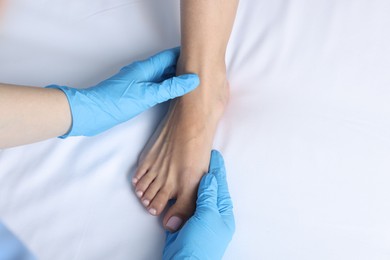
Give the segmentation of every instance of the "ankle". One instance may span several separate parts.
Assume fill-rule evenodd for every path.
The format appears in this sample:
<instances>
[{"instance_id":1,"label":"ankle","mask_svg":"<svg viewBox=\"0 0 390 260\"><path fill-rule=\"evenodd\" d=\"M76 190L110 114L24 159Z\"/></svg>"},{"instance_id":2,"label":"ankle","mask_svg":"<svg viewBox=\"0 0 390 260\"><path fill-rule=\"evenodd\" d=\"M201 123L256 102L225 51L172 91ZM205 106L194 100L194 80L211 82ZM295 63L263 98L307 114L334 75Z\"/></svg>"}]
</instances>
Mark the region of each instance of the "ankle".
<instances>
[{"instance_id":1,"label":"ankle","mask_svg":"<svg viewBox=\"0 0 390 260\"><path fill-rule=\"evenodd\" d=\"M179 106L185 109L185 111L193 111L199 117L203 117L208 118L212 121L218 121L222 116L228 101L229 95L229 91L227 82L225 77L223 80L215 80L211 82L202 81L200 86L195 90L190 93L179 98L177 100Z\"/></svg>"},{"instance_id":2,"label":"ankle","mask_svg":"<svg viewBox=\"0 0 390 260\"><path fill-rule=\"evenodd\" d=\"M209 51L203 50L199 52L193 52L195 51L190 52L188 51L182 50L178 59L177 68L187 70L184 72L190 72L197 73L209 70L213 70L217 68L224 69L226 68L224 52L219 53L218 51L211 53Z\"/></svg>"},{"instance_id":3,"label":"ankle","mask_svg":"<svg viewBox=\"0 0 390 260\"><path fill-rule=\"evenodd\" d=\"M178 75L186 73L193 73L197 74L201 77L207 77L209 76L214 77L215 74L222 75L226 76L226 68L225 59L226 58L222 57L215 59L208 58L207 60L199 56L195 57L188 58L188 55L181 54L178 60L177 65L177 73Z\"/></svg>"},{"instance_id":4,"label":"ankle","mask_svg":"<svg viewBox=\"0 0 390 260\"><path fill-rule=\"evenodd\" d=\"M224 59L219 59L218 62L209 60L205 61L200 58L187 59L183 56L180 55L177 66L177 74L180 75L186 73L196 73L200 78L200 84L196 90L180 98L181 102L179 103L184 103L188 106L195 107L200 113L201 111L215 121L219 120L223 113L229 98L229 89L226 77L226 65Z\"/></svg>"}]
</instances>

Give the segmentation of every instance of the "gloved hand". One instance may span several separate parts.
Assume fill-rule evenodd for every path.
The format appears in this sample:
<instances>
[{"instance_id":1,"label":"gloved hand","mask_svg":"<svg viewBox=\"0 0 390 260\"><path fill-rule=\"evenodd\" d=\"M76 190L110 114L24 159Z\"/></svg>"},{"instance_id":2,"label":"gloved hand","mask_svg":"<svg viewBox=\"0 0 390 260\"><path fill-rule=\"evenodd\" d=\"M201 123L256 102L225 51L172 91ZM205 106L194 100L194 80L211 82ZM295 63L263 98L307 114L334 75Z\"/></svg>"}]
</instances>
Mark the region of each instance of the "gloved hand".
<instances>
[{"instance_id":1,"label":"gloved hand","mask_svg":"<svg viewBox=\"0 0 390 260\"><path fill-rule=\"evenodd\" d=\"M29 251L8 229L0 222L0 259L15 260L13 259L24 260L34 260L35 258Z\"/></svg>"},{"instance_id":2,"label":"gloved hand","mask_svg":"<svg viewBox=\"0 0 390 260\"><path fill-rule=\"evenodd\" d=\"M185 94L191 91L199 85L199 79L197 75L191 74L174 77L176 68L176 63L181 49L175 48L157 54L144 61L135 62L123 68L115 75L108 79L103 81L95 86L85 89L76 89L64 86L51 85L46 87L61 89L66 95L70 105L72 116L72 125L70 131L61 137L62 138L69 136L92 136L100 133L116 125L124 122L132 118L151 107L157 104Z\"/></svg>"},{"instance_id":3,"label":"gloved hand","mask_svg":"<svg viewBox=\"0 0 390 260\"><path fill-rule=\"evenodd\" d=\"M232 202L229 193L223 159L219 151L212 151L209 173L202 177L198 191L197 207L194 214L179 231L173 233L167 232L165 248L163 254L163 259L189 259L212 260L221 259L232 237L235 230L235 225Z\"/></svg>"}]
</instances>

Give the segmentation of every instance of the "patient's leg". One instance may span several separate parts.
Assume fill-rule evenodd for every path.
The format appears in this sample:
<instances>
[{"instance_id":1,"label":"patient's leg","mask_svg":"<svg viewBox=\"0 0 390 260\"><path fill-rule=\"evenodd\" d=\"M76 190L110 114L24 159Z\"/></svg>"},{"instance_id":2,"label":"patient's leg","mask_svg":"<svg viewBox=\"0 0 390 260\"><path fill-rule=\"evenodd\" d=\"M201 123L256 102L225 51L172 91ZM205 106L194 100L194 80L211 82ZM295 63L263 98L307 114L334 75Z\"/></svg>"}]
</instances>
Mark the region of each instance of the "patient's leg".
<instances>
[{"instance_id":1,"label":"patient's leg","mask_svg":"<svg viewBox=\"0 0 390 260\"><path fill-rule=\"evenodd\" d=\"M177 198L176 202L166 213L163 222L165 228L175 230L193 214L198 184L203 174L207 172L214 135L228 98L228 84L226 80L225 57L226 48L233 24L238 2L238 0L181 0L182 44L181 54L178 63L178 74L187 73L197 73L201 80L201 85L193 92L172 102L169 112L144 150L140 158L139 167L133 180L137 195L152 215L160 215L170 198ZM171 219L172 215L178 217Z\"/></svg>"}]
</instances>

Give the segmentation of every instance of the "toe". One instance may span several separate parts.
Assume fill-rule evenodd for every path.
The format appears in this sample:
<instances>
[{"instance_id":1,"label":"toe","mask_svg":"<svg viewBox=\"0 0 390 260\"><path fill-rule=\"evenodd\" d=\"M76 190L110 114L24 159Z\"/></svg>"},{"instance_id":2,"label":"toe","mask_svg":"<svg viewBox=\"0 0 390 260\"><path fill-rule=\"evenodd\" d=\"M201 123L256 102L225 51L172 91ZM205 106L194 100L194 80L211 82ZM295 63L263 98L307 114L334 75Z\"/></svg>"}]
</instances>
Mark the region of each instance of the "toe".
<instances>
[{"instance_id":1,"label":"toe","mask_svg":"<svg viewBox=\"0 0 390 260\"><path fill-rule=\"evenodd\" d=\"M154 180L145 191L143 195L141 200L143 205L146 207L148 207L149 206L151 201L155 198L156 194L158 193L162 186L162 184L157 176Z\"/></svg>"},{"instance_id":2,"label":"toe","mask_svg":"<svg viewBox=\"0 0 390 260\"><path fill-rule=\"evenodd\" d=\"M195 208L195 196L194 194L191 194L187 195L178 195L178 197L174 205L170 207L168 211L166 213L163 220L163 224L164 228L172 232L174 232L181 228L181 227L187 220L189 218L193 215Z\"/></svg>"},{"instance_id":3,"label":"toe","mask_svg":"<svg viewBox=\"0 0 390 260\"><path fill-rule=\"evenodd\" d=\"M154 198L151 202L148 208L149 213L153 215L160 215L161 213L165 208L171 196L171 189L168 189L167 187L163 187L165 188L160 189Z\"/></svg>"},{"instance_id":4,"label":"toe","mask_svg":"<svg viewBox=\"0 0 390 260\"><path fill-rule=\"evenodd\" d=\"M143 196L145 192L156 177L156 175L157 175L155 171L148 171L147 174L146 174L140 179L139 180L136 185L135 188L136 193L139 198L143 197Z\"/></svg>"}]
</instances>

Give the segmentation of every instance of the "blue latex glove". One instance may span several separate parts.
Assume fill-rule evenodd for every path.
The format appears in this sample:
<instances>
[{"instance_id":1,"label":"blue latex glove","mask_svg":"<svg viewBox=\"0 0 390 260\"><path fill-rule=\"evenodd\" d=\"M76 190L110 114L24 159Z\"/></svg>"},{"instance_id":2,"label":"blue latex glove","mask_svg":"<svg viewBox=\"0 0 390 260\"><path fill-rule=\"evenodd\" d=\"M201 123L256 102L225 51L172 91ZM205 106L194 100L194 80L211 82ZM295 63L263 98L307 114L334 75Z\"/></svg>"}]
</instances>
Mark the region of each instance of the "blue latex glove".
<instances>
[{"instance_id":1,"label":"blue latex glove","mask_svg":"<svg viewBox=\"0 0 390 260\"><path fill-rule=\"evenodd\" d=\"M0 222L0 260L31 260L35 259L35 258L13 234Z\"/></svg>"},{"instance_id":2,"label":"blue latex glove","mask_svg":"<svg viewBox=\"0 0 390 260\"><path fill-rule=\"evenodd\" d=\"M212 151L209 173L202 177L198 191L197 207L194 214L179 231L173 233L167 232L166 243L163 255L163 259L190 259L211 260L222 259L224 253L232 237L235 230L235 225L232 202L229 193L226 178L225 168L222 155L216 150Z\"/></svg>"},{"instance_id":3,"label":"blue latex glove","mask_svg":"<svg viewBox=\"0 0 390 260\"><path fill-rule=\"evenodd\" d=\"M151 107L157 104L185 94L191 91L199 85L199 79L197 75L192 74L182 75L178 77L172 77L175 75L176 65L180 50L179 48L174 48L157 54L146 60L133 63L123 68L115 75L108 79L103 81L95 86L85 89L76 89L64 86L51 85L46 87L61 89L66 95L70 105L72 116L72 126L69 132L61 137L62 138L69 136L92 136L100 133L116 125L124 122L132 118Z\"/></svg>"}]
</instances>

